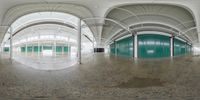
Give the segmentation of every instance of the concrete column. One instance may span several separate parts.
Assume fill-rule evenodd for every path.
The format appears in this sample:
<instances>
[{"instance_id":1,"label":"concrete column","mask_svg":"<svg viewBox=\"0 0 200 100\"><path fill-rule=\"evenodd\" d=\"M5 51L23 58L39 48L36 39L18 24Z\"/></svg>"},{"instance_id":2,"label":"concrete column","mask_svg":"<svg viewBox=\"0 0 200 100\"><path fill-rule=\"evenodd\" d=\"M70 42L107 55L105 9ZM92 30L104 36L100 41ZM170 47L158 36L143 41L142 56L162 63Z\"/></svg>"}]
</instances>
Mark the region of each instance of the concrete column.
<instances>
[{"instance_id":1,"label":"concrete column","mask_svg":"<svg viewBox=\"0 0 200 100\"><path fill-rule=\"evenodd\" d=\"M13 56L13 46L12 39L13 41L12 32L12 28L10 26L10 60L12 60Z\"/></svg>"},{"instance_id":2,"label":"concrete column","mask_svg":"<svg viewBox=\"0 0 200 100\"><path fill-rule=\"evenodd\" d=\"M69 43L70 37L68 37L67 45L68 49L67 55L68 54L69 55L70 54L69 45L70 47Z\"/></svg>"},{"instance_id":3,"label":"concrete column","mask_svg":"<svg viewBox=\"0 0 200 100\"><path fill-rule=\"evenodd\" d=\"M54 38L53 49L54 49L53 52L55 57L56 57L56 53L57 55L56 50L56 34L54 32Z\"/></svg>"},{"instance_id":4,"label":"concrete column","mask_svg":"<svg viewBox=\"0 0 200 100\"><path fill-rule=\"evenodd\" d=\"M95 53L94 48L94 41L95 43L94 38L93 36L93 49L92 47L93 53Z\"/></svg>"},{"instance_id":5,"label":"concrete column","mask_svg":"<svg viewBox=\"0 0 200 100\"><path fill-rule=\"evenodd\" d=\"M134 36L134 58L138 58L138 37L137 32Z\"/></svg>"},{"instance_id":6,"label":"concrete column","mask_svg":"<svg viewBox=\"0 0 200 100\"><path fill-rule=\"evenodd\" d=\"M78 34L77 38L78 48L77 52L78 50L78 63L81 64L81 19L79 19L77 24L78 24L77 30L78 28L78 33L76 34Z\"/></svg>"},{"instance_id":7,"label":"concrete column","mask_svg":"<svg viewBox=\"0 0 200 100\"><path fill-rule=\"evenodd\" d=\"M6 42L2 43L1 48L1 53L4 53L4 49L5 43Z\"/></svg>"},{"instance_id":8,"label":"concrete column","mask_svg":"<svg viewBox=\"0 0 200 100\"><path fill-rule=\"evenodd\" d=\"M1 45L1 53L3 53L3 45Z\"/></svg>"},{"instance_id":9,"label":"concrete column","mask_svg":"<svg viewBox=\"0 0 200 100\"><path fill-rule=\"evenodd\" d=\"M174 55L174 37L172 35L170 38L170 57L173 57Z\"/></svg>"}]
</instances>

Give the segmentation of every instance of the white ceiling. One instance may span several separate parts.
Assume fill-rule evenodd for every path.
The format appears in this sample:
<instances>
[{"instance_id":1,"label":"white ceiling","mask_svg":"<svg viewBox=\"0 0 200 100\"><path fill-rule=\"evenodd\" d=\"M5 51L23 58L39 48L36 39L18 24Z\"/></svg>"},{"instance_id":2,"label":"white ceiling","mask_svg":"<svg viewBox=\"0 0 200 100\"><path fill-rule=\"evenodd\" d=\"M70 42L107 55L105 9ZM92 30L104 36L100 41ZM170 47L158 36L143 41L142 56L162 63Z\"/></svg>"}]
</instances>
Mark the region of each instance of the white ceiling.
<instances>
[{"instance_id":1,"label":"white ceiling","mask_svg":"<svg viewBox=\"0 0 200 100\"><path fill-rule=\"evenodd\" d=\"M175 5L180 6L186 9L191 13L193 13L194 21L195 19L196 26L200 26L200 0L0 0L0 24L3 25L9 25L13 22L19 17L29 13L41 11L60 11L69 13L73 14L82 18L95 17L105 17L114 7L118 7L120 6L134 4L132 5L139 4L164 4ZM101 32L102 28L98 28L94 28L92 29L94 33L95 36L102 36ZM188 17L186 18L185 17L184 13L181 13L184 15L182 17L172 16L171 17L181 18L177 20L182 21L184 21L183 20L189 18L188 20L192 17ZM2 32L5 32L1 30L0 37L2 39L5 33ZM174 8L168 11L170 12L174 12ZM197 29L199 34L200 31L200 27ZM200 39L200 35L198 35L198 39ZM194 25L189 25L190 28ZM167 23L163 22L165 24L169 24L171 23ZM95 21L96 24L99 21Z\"/></svg>"}]
</instances>

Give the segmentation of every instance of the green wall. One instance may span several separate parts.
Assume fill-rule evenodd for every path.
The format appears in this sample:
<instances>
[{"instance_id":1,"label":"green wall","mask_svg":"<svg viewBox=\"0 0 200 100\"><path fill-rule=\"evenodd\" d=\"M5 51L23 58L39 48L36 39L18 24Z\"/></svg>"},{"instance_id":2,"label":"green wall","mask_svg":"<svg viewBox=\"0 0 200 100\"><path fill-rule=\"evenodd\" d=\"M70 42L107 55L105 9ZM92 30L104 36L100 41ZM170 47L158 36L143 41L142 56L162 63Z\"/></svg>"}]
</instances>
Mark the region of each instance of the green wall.
<instances>
[{"instance_id":1,"label":"green wall","mask_svg":"<svg viewBox=\"0 0 200 100\"><path fill-rule=\"evenodd\" d=\"M27 46L27 52L32 52L32 48L33 50L32 46Z\"/></svg>"},{"instance_id":2,"label":"green wall","mask_svg":"<svg viewBox=\"0 0 200 100\"><path fill-rule=\"evenodd\" d=\"M39 47L37 46L32 47L34 48L34 52L38 52L39 49L39 52L42 52L42 46Z\"/></svg>"},{"instance_id":3,"label":"green wall","mask_svg":"<svg viewBox=\"0 0 200 100\"><path fill-rule=\"evenodd\" d=\"M114 55L117 55L123 57L129 57L127 58L133 57L134 52L133 49L133 37L131 36L126 38L125 38L118 41L116 41L110 45L110 53Z\"/></svg>"},{"instance_id":4,"label":"green wall","mask_svg":"<svg viewBox=\"0 0 200 100\"><path fill-rule=\"evenodd\" d=\"M155 58L170 57L170 38L167 36L152 34L144 34L142 35L138 35L138 57L141 58Z\"/></svg>"},{"instance_id":5,"label":"green wall","mask_svg":"<svg viewBox=\"0 0 200 100\"><path fill-rule=\"evenodd\" d=\"M53 47L51 46L43 46L43 50L52 50Z\"/></svg>"},{"instance_id":6,"label":"green wall","mask_svg":"<svg viewBox=\"0 0 200 100\"><path fill-rule=\"evenodd\" d=\"M110 46L110 53L114 55L115 53L115 43L112 43Z\"/></svg>"},{"instance_id":7,"label":"green wall","mask_svg":"<svg viewBox=\"0 0 200 100\"><path fill-rule=\"evenodd\" d=\"M4 52L9 52L9 47L4 47Z\"/></svg>"},{"instance_id":8,"label":"green wall","mask_svg":"<svg viewBox=\"0 0 200 100\"><path fill-rule=\"evenodd\" d=\"M56 46L56 52L62 52L62 46Z\"/></svg>"},{"instance_id":9,"label":"green wall","mask_svg":"<svg viewBox=\"0 0 200 100\"><path fill-rule=\"evenodd\" d=\"M131 36L132 37L125 38L121 40L115 42L116 44L116 52L118 56L127 57L133 57L133 53L134 55L133 50L133 37Z\"/></svg>"},{"instance_id":10,"label":"green wall","mask_svg":"<svg viewBox=\"0 0 200 100\"><path fill-rule=\"evenodd\" d=\"M170 37L168 36L153 34L141 34L143 35L138 35L138 58L157 58L170 57ZM120 56L125 57L133 57L134 55L134 48L133 50L134 45L133 43L134 39L131 37L129 37L118 41L116 41L110 45L110 52L111 54ZM192 51L192 46L191 46L186 43L179 40L175 38L174 39L174 56L184 55L186 54L190 54Z\"/></svg>"},{"instance_id":11,"label":"green wall","mask_svg":"<svg viewBox=\"0 0 200 100\"><path fill-rule=\"evenodd\" d=\"M175 38L174 39L174 56L179 56L189 54L191 53L191 46L187 44L187 43L182 41Z\"/></svg>"},{"instance_id":12,"label":"green wall","mask_svg":"<svg viewBox=\"0 0 200 100\"><path fill-rule=\"evenodd\" d=\"M27 53L28 52L32 52L33 49L34 52L38 52L38 48L40 51L41 53L42 51L42 46L38 47L39 46L27 46ZM63 46L56 46L56 52L62 52L62 48ZM43 46L43 49L46 50L52 50L53 46ZM64 46L64 53L65 52L69 52L70 51L70 47L66 46ZM21 46L23 47L20 47L21 51L22 52L26 52L26 47L25 46ZM39 48L40 48L41 49L39 49Z\"/></svg>"},{"instance_id":13,"label":"green wall","mask_svg":"<svg viewBox=\"0 0 200 100\"><path fill-rule=\"evenodd\" d=\"M26 52L26 48L25 47L21 47L21 52Z\"/></svg>"},{"instance_id":14,"label":"green wall","mask_svg":"<svg viewBox=\"0 0 200 100\"><path fill-rule=\"evenodd\" d=\"M70 51L70 47L66 46L64 46L64 52L69 52Z\"/></svg>"}]
</instances>

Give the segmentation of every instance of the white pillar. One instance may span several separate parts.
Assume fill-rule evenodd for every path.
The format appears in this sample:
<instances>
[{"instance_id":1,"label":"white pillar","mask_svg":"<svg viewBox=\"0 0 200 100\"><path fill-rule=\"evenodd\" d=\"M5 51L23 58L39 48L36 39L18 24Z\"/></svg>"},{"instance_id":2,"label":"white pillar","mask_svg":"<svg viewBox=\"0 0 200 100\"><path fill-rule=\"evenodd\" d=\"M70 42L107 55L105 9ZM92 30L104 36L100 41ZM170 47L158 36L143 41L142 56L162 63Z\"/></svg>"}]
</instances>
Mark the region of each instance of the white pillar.
<instances>
[{"instance_id":1,"label":"white pillar","mask_svg":"<svg viewBox=\"0 0 200 100\"><path fill-rule=\"evenodd\" d=\"M12 28L10 26L10 60L12 60L13 56L13 45L12 41L13 37L12 36Z\"/></svg>"},{"instance_id":2,"label":"white pillar","mask_svg":"<svg viewBox=\"0 0 200 100\"><path fill-rule=\"evenodd\" d=\"M70 37L68 37L67 45L68 49L67 55L68 54L69 56L70 52L69 48L70 44L69 46Z\"/></svg>"},{"instance_id":3,"label":"white pillar","mask_svg":"<svg viewBox=\"0 0 200 100\"><path fill-rule=\"evenodd\" d=\"M78 36L77 37L78 48L77 52L78 50L78 63L81 64L81 19L79 19L78 22L78 28L77 26L78 34L77 32Z\"/></svg>"},{"instance_id":4,"label":"white pillar","mask_svg":"<svg viewBox=\"0 0 200 100\"><path fill-rule=\"evenodd\" d=\"M41 52L40 51L40 34L38 34L38 57L39 57Z\"/></svg>"},{"instance_id":5,"label":"white pillar","mask_svg":"<svg viewBox=\"0 0 200 100\"><path fill-rule=\"evenodd\" d=\"M170 38L170 57L173 57L174 55L173 51L174 53L174 46L173 41L174 43L174 37L172 35Z\"/></svg>"},{"instance_id":6,"label":"white pillar","mask_svg":"<svg viewBox=\"0 0 200 100\"><path fill-rule=\"evenodd\" d=\"M138 58L138 37L137 32L134 36L134 58Z\"/></svg>"},{"instance_id":7,"label":"white pillar","mask_svg":"<svg viewBox=\"0 0 200 100\"><path fill-rule=\"evenodd\" d=\"M93 45L92 43L93 46L92 51L93 49L93 53L95 53L94 48L94 41L95 43L94 38L93 36Z\"/></svg>"},{"instance_id":8,"label":"white pillar","mask_svg":"<svg viewBox=\"0 0 200 100\"><path fill-rule=\"evenodd\" d=\"M56 34L54 32L54 38L53 49L54 49L53 51L55 58L57 53L56 50Z\"/></svg>"}]
</instances>

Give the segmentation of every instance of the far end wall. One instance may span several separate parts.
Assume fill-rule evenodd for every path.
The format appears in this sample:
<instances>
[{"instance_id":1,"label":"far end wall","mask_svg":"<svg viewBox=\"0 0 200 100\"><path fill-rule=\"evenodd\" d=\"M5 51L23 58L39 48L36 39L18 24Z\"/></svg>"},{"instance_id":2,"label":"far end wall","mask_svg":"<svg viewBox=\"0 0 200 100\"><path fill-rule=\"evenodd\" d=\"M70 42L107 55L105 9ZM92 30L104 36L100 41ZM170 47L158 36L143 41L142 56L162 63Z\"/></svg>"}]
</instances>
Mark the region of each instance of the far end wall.
<instances>
[{"instance_id":1,"label":"far end wall","mask_svg":"<svg viewBox=\"0 0 200 100\"><path fill-rule=\"evenodd\" d=\"M142 34L138 35L138 42L137 40L138 48L138 57L141 58L159 58L170 57L171 50L170 49L171 44L170 43L170 37L168 36L156 34ZM122 57L127 57L131 58L134 57L134 39L131 35L130 37L127 37L118 41L113 41L115 42L110 45L110 52L112 55L116 55ZM191 46L185 42L182 41L176 38L174 38L173 47L174 47L173 52L174 56L179 56L189 54L191 53L192 46Z\"/></svg>"}]
</instances>

